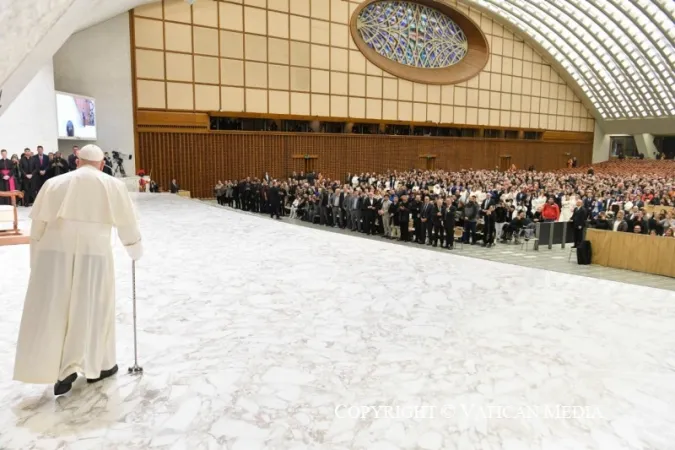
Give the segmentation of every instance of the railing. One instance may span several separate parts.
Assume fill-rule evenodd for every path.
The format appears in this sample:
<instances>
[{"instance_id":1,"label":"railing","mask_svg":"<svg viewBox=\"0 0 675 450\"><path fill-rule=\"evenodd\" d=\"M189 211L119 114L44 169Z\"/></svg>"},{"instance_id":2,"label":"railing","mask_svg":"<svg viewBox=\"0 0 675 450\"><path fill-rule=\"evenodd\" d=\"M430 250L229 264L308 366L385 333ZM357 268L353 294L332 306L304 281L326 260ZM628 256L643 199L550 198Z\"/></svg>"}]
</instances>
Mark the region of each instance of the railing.
<instances>
[{"instance_id":1,"label":"railing","mask_svg":"<svg viewBox=\"0 0 675 450\"><path fill-rule=\"evenodd\" d=\"M592 256L592 263L604 266L666 276L675 277L675 239L655 236L623 232L617 232L593 229L588 229L585 238L591 242Z\"/></svg>"}]
</instances>

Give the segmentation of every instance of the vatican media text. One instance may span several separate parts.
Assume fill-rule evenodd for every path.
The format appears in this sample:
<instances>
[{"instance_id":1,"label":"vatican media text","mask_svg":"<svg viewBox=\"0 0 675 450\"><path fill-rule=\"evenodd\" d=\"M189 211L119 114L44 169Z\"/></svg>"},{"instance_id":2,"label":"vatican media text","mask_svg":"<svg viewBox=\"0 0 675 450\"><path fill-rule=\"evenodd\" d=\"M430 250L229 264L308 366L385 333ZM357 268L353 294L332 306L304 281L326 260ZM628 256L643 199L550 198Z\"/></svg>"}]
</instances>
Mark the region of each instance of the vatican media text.
<instances>
[{"instance_id":1,"label":"vatican media text","mask_svg":"<svg viewBox=\"0 0 675 450\"><path fill-rule=\"evenodd\" d=\"M606 419L597 406L559 405L470 405L465 404L437 406L433 405L414 406L354 405L339 404L335 408L335 417L342 418L359 419L363 420L372 419L447 419L460 418L505 419L546 419L555 420Z\"/></svg>"}]
</instances>

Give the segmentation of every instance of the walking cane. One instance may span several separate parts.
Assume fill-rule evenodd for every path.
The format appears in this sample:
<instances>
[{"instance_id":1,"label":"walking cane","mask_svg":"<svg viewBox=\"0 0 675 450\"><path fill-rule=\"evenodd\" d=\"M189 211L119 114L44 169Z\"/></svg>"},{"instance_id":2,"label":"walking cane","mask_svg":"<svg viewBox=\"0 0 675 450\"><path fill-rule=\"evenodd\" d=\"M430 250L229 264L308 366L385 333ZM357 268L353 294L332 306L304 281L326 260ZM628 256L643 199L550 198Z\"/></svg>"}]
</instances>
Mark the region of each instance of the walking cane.
<instances>
[{"instance_id":1,"label":"walking cane","mask_svg":"<svg viewBox=\"0 0 675 450\"><path fill-rule=\"evenodd\" d=\"M135 266L135 262L136 261L132 260L132 288L133 310L134 341L134 365L128 369L128 373L133 374L138 374L143 372L143 368L138 365L137 344L137 335L136 312L136 285Z\"/></svg>"}]
</instances>

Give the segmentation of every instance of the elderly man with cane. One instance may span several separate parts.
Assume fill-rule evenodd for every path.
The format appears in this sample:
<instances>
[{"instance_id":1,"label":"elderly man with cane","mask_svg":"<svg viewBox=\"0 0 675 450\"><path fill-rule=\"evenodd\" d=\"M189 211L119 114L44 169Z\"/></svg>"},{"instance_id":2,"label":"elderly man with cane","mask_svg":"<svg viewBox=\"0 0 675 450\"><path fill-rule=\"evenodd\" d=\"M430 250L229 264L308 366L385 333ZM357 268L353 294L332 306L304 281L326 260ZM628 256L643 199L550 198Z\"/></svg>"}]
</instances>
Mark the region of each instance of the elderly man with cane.
<instances>
[{"instance_id":1,"label":"elderly man with cane","mask_svg":"<svg viewBox=\"0 0 675 450\"><path fill-rule=\"evenodd\" d=\"M133 204L124 183L103 173L104 155L100 148L94 145L87 145L79 151L76 170L47 181L42 188L31 211L30 256L31 272L18 339L14 375L14 380L37 384L54 384L54 395L62 395L69 391L79 374L83 374L89 383L98 382L117 373L115 331L115 281L111 237L112 228L117 228L117 233L129 256L136 262L142 255L141 237Z\"/></svg>"}]
</instances>

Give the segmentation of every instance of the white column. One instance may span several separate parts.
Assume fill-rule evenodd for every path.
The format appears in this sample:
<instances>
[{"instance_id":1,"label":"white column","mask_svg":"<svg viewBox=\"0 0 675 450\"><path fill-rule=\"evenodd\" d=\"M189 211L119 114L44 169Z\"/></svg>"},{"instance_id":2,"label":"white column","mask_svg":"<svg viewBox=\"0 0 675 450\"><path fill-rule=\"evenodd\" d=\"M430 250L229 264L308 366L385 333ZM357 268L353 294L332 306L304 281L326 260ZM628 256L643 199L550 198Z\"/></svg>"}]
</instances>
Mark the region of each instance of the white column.
<instances>
[{"instance_id":1,"label":"white column","mask_svg":"<svg viewBox=\"0 0 675 450\"><path fill-rule=\"evenodd\" d=\"M37 145L42 145L46 153L58 151L58 141L53 67L51 59L33 78L23 89L0 117L0 146L8 151L9 156L15 154L20 155L27 146L35 153Z\"/></svg>"},{"instance_id":2,"label":"white column","mask_svg":"<svg viewBox=\"0 0 675 450\"><path fill-rule=\"evenodd\" d=\"M594 136L593 152L592 157L592 163L594 164L609 160L610 150L610 136L605 134L596 121L595 125Z\"/></svg>"},{"instance_id":3,"label":"white column","mask_svg":"<svg viewBox=\"0 0 675 450\"><path fill-rule=\"evenodd\" d=\"M655 159L657 152L656 146L654 144L654 139L653 135L649 134L638 134L633 136L634 137L638 151L644 155L645 159Z\"/></svg>"},{"instance_id":4,"label":"white column","mask_svg":"<svg viewBox=\"0 0 675 450\"><path fill-rule=\"evenodd\" d=\"M134 175L135 160L128 159L128 155L134 155L134 134L129 20L128 14L124 13L72 35L54 56L54 76L56 90L93 97L96 102L97 138L95 144L110 153L115 150L127 155L123 162L127 175ZM72 153L72 145L82 146L92 142L63 140L59 143L64 156Z\"/></svg>"}]
</instances>

